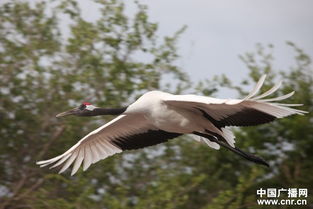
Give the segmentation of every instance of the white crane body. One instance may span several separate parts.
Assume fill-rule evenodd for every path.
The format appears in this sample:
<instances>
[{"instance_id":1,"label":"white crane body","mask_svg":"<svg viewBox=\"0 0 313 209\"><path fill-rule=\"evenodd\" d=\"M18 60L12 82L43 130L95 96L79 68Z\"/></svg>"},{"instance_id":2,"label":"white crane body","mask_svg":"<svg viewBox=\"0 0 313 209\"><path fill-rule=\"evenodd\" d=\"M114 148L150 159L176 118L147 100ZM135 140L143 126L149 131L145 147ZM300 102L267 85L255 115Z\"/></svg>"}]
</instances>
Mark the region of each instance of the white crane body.
<instances>
[{"instance_id":1,"label":"white crane body","mask_svg":"<svg viewBox=\"0 0 313 209\"><path fill-rule=\"evenodd\" d=\"M215 149L219 149L220 145L234 152L251 161L264 165L268 165L265 161L251 154L244 152L235 146L235 137L232 132L228 127L235 126L250 126L262 124L270 122L276 119L295 114L301 115L307 112L292 108L294 106L299 106L302 104L290 104L278 103L275 101L280 101L292 96L294 92L274 98L266 98L277 90L281 86L281 81L272 87L272 88L260 95L257 95L266 78L264 74L254 88L246 98L242 99L219 99L205 96L189 95L175 95L159 91L151 91L144 94L128 107L115 109L98 108L88 103L83 103L80 107L57 115L57 117L62 117L67 115L90 116L111 114L120 115L106 124L91 132L63 154L51 159L37 162L41 166L54 165L51 167L62 166L60 173L65 171L69 166L73 164L72 175L76 173L82 163L84 171L92 164L113 154L132 149L137 149L161 143L184 134L194 134L198 136L197 140L205 143L209 146Z\"/></svg>"}]
</instances>

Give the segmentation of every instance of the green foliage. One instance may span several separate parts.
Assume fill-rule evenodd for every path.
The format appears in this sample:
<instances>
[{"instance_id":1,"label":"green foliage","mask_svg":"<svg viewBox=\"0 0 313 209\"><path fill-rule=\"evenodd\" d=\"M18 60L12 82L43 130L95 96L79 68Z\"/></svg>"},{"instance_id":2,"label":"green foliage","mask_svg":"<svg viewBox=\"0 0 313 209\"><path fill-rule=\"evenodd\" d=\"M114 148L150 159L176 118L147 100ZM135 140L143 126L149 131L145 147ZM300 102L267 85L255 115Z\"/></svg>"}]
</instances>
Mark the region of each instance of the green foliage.
<instances>
[{"instance_id":1,"label":"green foliage","mask_svg":"<svg viewBox=\"0 0 313 209\"><path fill-rule=\"evenodd\" d=\"M177 78L177 86L182 87L188 84L187 77L174 63L178 56L176 50L176 42L183 29L172 36L161 38L157 36L158 25L149 21L146 7L136 2L137 10L133 17L126 16L124 2L115 0L107 1L97 1L101 14L98 20L91 23L82 17L79 6L76 1L65 1L51 2L42 0L34 2L14 0L0 5L0 106L1 124L0 170L1 199L0 208L69 208L104 207L91 194L96 194L99 188L104 188L107 194L115 195L112 191L114 184L109 180L114 176L120 175L114 162L119 156L109 159L87 176L80 174L70 179L62 177L50 171L38 168L34 163L38 160L55 156L76 142L79 138L95 128L100 121L94 120L69 119L64 122L54 119L56 114L71 107L75 106L85 100L96 103L100 106L118 106L132 101L146 89L162 89L161 82L165 83L163 77L171 75ZM93 184L92 181L99 181L99 184ZM64 20L69 20L67 25ZM147 59L141 59L142 55ZM70 31L66 32L65 27Z\"/></svg>"},{"instance_id":2,"label":"green foliage","mask_svg":"<svg viewBox=\"0 0 313 209\"><path fill-rule=\"evenodd\" d=\"M237 185L233 188L221 191L216 198L214 198L210 204L202 209L222 209L226 207L230 209L245 208L252 208L256 205L255 196L253 193L255 191L251 190L252 186L255 184L255 180L260 176L262 171L259 169L255 167L254 167L250 169L249 168L248 172L238 177L238 181ZM248 176L243 176L243 175L247 175Z\"/></svg>"},{"instance_id":3,"label":"green foliage","mask_svg":"<svg viewBox=\"0 0 313 209\"><path fill-rule=\"evenodd\" d=\"M244 89L250 89L253 83L257 81L260 76L265 73L268 75L263 91L269 89L273 84L279 80L283 80L285 84L277 94L285 94L294 91L296 92L294 96L286 101L286 103L305 104L300 109L310 112L304 116L293 116L276 121L266 125L236 129L235 130L237 141L236 145L246 150L252 151L270 161L271 169L260 168L263 175L255 177L255 181L251 183L245 181L243 184L252 188L248 194L243 191L238 191L238 186L241 186L240 180L241 176L250 175L248 172L253 176L253 172L240 170L242 168L249 166L247 162L241 162L229 169L238 171L239 176L235 181L234 189L228 190L223 189L219 196L209 206L209 208L219 205L219 207L227 208L264 208L255 205L256 201L256 197L255 193L258 188L306 188L310 191L313 191L313 180L310 175L313 168L312 158L313 134L312 112L313 94L312 82L313 80L313 71L310 57L304 52L292 43L286 43L291 46L295 54L295 64L289 69L283 71L275 70L274 59L272 55L273 46L264 47L258 43L256 53L248 53L240 57L247 66L250 72L249 77L243 80L241 86L234 85L226 76L216 77L212 85L220 85L237 89L242 98L249 92ZM247 195L246 199L234 207L228 200L236 194L236 200L242 193ZM265 208L295 208L295 206L266 206ZM312 195L307 198L308 203L312 202ZM243 85L249 85L250 88L243 88ZM251 205L249 198L253 200ZM256 167L252 165L252 170Z\"/></svg>"},{"instance_id":4,"label":"green foliage","mask_svg":"<svg viewBox=\"0 0 313 209\"><path fill-rule=\"evenodd\" d=\"M287 102L304 104L303 109L311 112L305 116L294 116L266 125L248 128L235 129L237 140L236 146L260 155L271 162L272 168L264 168L246 161L223 149L215 151L186 137L182 137L161 145L113 156L90 167L87 172L79 172L71 178L68 173L60 175L54 170L40 168L34 163L38 160L53 157L63 152L88 132L111 117L86 119L70 117L64 121L55 119L55 114L75 106L85 100L95 103L99 106L110 107L128 104L145 91L153 89L164 89L179 92L190 85L188 78L175 63L179 57L176 46L178 38L185 29L184 27L169 37L159 38L157 34L158 25L149 21L146 7L135 1L137 12L131 17L126 15L124 2L117 0L98 0L94 2L100 7L100 18L92 22L83 18L79 5L75 0L51 1L37 1L31 4L26 1L15 0L0 4L0 132L1 136L0 157L0 208L51 208L55 209L72 208L137 209L156 208L173 209L263 208L256 205L256 189L272 187L280 188L301 187L310 189L308 202L312 202L313 180L311 173L313 168L312 142L313 136L312 112L313 94L312 84L313 78L311 61L309 56L292 43L288 43L295 52L295 65L288 70L279 71L274 68L275 60L272 54L274 47L257 45L256 52L246 54L240 57L249 69L249 76L243 80L240 86L235 86L227 76L217 76L211 81L200 82L193 91L207 95L215 94L220 86L236 89L241 96L247 94L247 85L251 86L264 72L270 76L266 83L267 89L281 77L286 84L278 94L287 93L292 90L296 90L296 95Z\"/></svg>"}]
</instances>

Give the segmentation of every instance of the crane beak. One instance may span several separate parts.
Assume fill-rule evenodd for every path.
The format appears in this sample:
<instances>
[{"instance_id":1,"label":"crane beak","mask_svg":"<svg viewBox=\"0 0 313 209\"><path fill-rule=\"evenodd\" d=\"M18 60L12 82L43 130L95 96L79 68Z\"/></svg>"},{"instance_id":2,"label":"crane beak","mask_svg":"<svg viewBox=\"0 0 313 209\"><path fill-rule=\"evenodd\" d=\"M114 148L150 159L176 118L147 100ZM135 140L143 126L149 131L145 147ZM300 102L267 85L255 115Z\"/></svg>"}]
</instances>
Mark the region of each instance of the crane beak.
<instances>
[{"instance_id":1,"label":"crane beak","mask_svg":"<svg viewBox=\"0 0 313 209\"><path fill-rule=\"evenodd\" d=\"M76 115L78 113L79 109L77 108L73 108L75 109L72 109L68 111L63 112L56 115L56 118L59 118L70 115Z\"/></svg>"}]
</instances>

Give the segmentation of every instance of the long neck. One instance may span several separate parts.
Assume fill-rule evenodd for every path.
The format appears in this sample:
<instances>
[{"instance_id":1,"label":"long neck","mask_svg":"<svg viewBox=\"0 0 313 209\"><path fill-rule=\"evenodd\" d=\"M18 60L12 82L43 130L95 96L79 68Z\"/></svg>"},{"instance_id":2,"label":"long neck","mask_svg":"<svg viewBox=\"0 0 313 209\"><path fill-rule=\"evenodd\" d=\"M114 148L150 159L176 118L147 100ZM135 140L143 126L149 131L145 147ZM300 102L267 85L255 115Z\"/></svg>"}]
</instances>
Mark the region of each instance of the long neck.
<instances>
[{"instance_id":1,"label":"long neck","mask_svg":"<svg viewBox=\"0 0 313 209\"><path fill-rule=\"evenodd\" d=\"M119 115L126 111L127 107L123 107L119 108L95 108L93 112L95 112L95 115Z\"/></svg>"},{"instance_id":2,"label":"long neck","mask_svg":"<svg viewBox=\"0 0 313 209\"><path fill-rule=\"evenodd\" d=\"M123 107L121 108L96 108L92 111L87 112L80 116L91 116L108 115L119 115L126 111L127 107Z\"/></svg>"}]
</instances>

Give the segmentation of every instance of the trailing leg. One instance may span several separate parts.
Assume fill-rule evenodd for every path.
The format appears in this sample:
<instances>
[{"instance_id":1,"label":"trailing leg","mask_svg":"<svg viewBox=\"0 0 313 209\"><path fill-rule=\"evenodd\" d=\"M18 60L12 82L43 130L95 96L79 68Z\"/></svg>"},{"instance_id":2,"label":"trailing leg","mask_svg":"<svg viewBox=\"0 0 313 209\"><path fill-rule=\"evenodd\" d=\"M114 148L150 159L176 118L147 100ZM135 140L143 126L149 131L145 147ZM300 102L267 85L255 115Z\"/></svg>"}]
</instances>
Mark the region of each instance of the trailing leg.
<instances>
[{"instance_id":1,"label":"trailing leg","mask_svg":"<svg viewBox=\"0 0 313 209\"><path fill-rule=\"evenodd\" d=\"M214 136L209 134L206 134L198 132L194 132L194 134L199 136L204 137L210 140L211 141L215 142L221 146L222 146L228 149L246 159L255 163L264 165L268 167L269 167L269 165L266 161L261 158L254 155L250 153L242 151L242 150L236 147L233 147L228 144L224 138L217 134L214 134Z\"/></svg>"}]
</instances>

